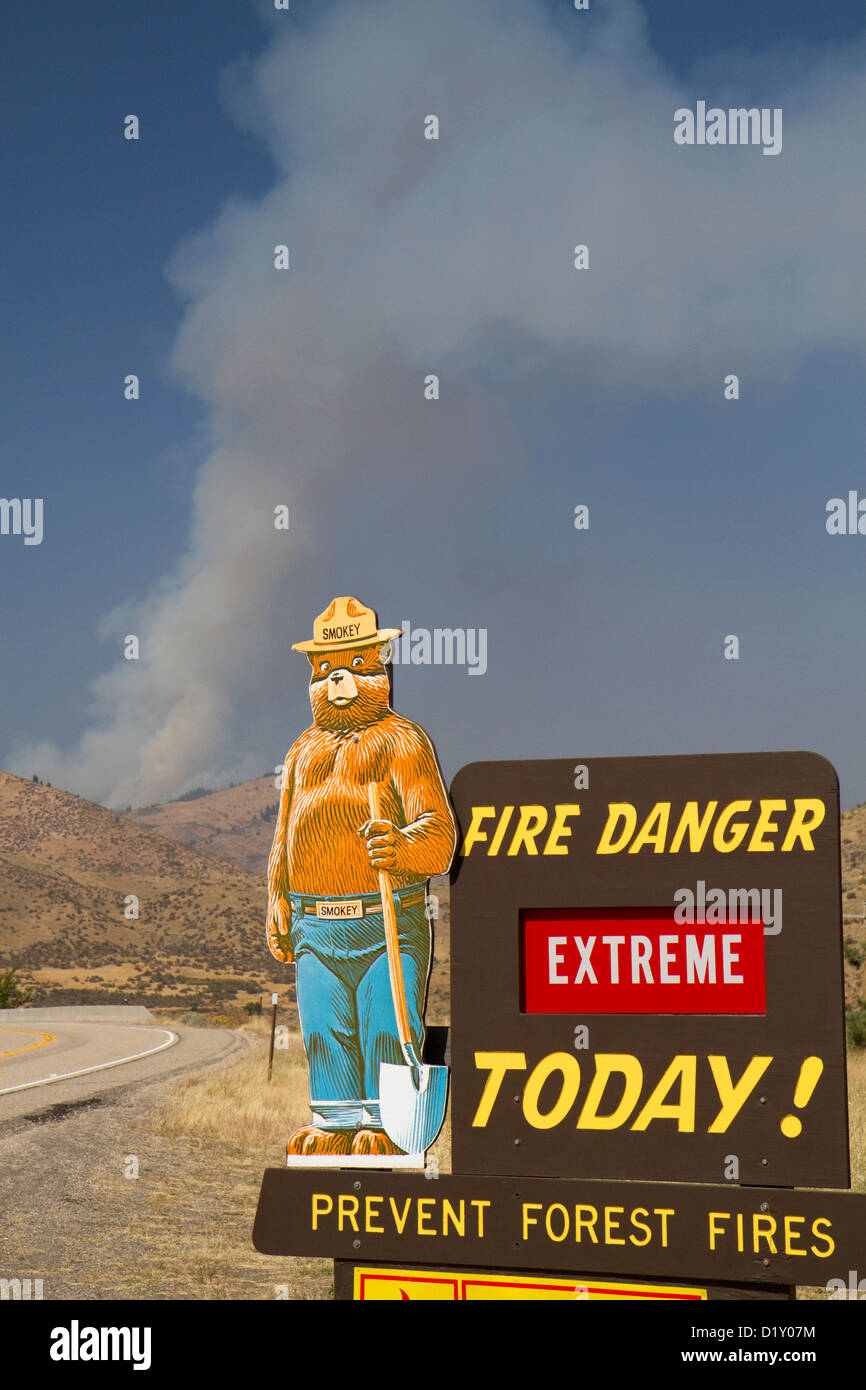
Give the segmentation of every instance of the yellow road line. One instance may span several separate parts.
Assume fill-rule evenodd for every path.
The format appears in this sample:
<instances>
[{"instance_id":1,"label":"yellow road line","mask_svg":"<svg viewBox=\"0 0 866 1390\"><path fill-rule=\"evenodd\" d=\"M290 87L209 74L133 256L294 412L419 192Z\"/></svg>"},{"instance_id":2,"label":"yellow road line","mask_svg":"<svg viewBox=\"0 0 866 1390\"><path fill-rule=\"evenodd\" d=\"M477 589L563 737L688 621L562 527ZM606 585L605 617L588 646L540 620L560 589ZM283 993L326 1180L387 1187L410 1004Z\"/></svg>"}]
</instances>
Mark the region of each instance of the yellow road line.
<instances>
[{"instance_id":1,"label":"yellow road line","mask_svg":"<svg viewBox=\"0 0 866 1390\"><path fill-rule=\"evenodd\" d=\"M45 1045L50 1042L55 1040L55 1035L39 1032L14 1028L6 1028L0 1021L0 1031L10 1032L23 1034L41 1038L40 1042L33 1043L21 1048L0 1052L0 1057L5 1057L19 1054L26 1051L35 1049Z\"/></svg>"}]
</instances>

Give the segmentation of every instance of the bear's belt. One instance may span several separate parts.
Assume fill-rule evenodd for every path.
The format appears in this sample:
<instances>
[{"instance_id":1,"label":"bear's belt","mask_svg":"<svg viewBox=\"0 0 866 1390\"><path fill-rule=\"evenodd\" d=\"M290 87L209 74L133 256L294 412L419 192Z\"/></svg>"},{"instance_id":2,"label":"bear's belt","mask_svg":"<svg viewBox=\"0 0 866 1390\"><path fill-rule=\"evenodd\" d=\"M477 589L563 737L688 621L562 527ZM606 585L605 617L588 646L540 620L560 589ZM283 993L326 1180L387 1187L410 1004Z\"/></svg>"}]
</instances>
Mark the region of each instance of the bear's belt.
<instances>
[{"instance_id":1,"label":"bear's belt","mask_svg":"<svg viewBox=\"0 0 866 1390\"><path fill-rule=\"evenodd\" d=\"M368 915L382 915L381 895L376 893L343 898L321 897L310 895L290 894L290 902L293 910L309 916L331 920L355 920ZM411 885L394 889L395 902L401 909L410 907L425 901L426 893L424 886Z\"/></svg>"}]
</instances>

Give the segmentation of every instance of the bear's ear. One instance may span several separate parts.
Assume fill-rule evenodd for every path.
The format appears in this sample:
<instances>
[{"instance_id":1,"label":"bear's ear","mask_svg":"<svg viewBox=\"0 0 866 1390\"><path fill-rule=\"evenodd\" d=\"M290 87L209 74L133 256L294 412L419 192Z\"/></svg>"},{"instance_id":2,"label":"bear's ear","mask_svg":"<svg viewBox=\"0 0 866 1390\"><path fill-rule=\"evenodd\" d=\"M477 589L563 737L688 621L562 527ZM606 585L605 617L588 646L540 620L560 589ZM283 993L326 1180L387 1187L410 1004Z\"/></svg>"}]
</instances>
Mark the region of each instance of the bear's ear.
<instances>
[{"instance_id":1,"label":"bear's ear","mask_svg":"<svg viewBox=\"0 0 866 1390\"><path fill-rule=\"evenodd\" d=\"M391 662L392 656L392 644L390 639L379 648L379 659L382 665L386 666Z\"/></svg>"}]
</instances>

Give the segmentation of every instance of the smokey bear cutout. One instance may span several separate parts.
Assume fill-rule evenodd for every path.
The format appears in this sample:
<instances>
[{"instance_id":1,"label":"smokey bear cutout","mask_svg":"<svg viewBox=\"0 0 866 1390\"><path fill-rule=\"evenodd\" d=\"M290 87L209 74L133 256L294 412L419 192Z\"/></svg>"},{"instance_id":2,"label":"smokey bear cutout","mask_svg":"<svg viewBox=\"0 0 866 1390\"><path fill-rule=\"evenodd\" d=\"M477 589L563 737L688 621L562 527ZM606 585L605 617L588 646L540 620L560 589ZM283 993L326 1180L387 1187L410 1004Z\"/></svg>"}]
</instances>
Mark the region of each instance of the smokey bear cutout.
<instances>
[{"instance_id":1,"label":"smokey bear cutout","mask_svg":"<svg viewBox=\"0 0 866 1390\"><path fill-rule=\"evenodd\" d=\"M277 961L296 961L298 1008L308 1063L312 1122L291 1134L286 1155L391 1155L403 1152L384 1131L379 1108L380 1065L403 1062L388 963L380 870L386 874L392 891L409 1026L416 1055L423 1055L423 1017L431 960L431 930L426 910L427 878L449 871L456 845L456 824L432 744L422 728L391 709L388 659L399 629L379 629L375 612L352 597L337 597L315 621L313 640L292 646L308 655L313 723L292 745L285 759L278 816L268 868L268 945ZM379 817L371 820L369 792L371 782L378 792Z\"/></svg>"}]
</instances>

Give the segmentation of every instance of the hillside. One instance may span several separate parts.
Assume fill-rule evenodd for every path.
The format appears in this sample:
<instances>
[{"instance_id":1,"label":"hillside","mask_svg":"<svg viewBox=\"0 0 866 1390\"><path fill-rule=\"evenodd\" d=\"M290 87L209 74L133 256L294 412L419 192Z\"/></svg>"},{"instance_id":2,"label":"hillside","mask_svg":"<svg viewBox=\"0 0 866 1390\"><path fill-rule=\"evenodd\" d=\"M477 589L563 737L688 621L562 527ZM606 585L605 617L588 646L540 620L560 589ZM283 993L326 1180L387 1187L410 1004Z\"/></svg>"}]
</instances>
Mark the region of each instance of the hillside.
<instances>
[{"instance_id":1,"label":"hillside","mask_svg":"<svg viewBox=\"0 0 866 1390\"><path fill-rule=\"evenodd\" d=\"M863 914L866 909L866 802L843 813L841 831L843 931L845 939L845 975L846 1003L855 1005L859 999L866 1001L866 919Z\"/></svg>"},{"instance_id":2,"label":"hillside","mask_svg":"<svg viewBox=\"0 0 866 1390\"><path fill-rule=\"evenodd\" d=\"M266 776L191 800L170 802L137 809L126 814L133 824L206 853L219 856L264 879L273 836L279 798L274 776Z\"/></svg>"},{"instance_id":3,"label":"hillside","mask_svg":"<svg viewBox=\"0 0 866 1390\"><path fill-rule=\"evenodd\" d=\"M866 802L843 813L841 818L843 911L863 913L866 902Z\"/></svg>"},{"instance_id":4,"label":"hillside","mask_svg":"<svg viewBox=\"0 0 866 1390\"><path fill-rule=\"evenodd\" d=\"M123 997L150 1004L232 997L243 984L248 995L259 994L279 971L285 986L286 971L273 962L264 943L265 884L239 866L156 834L125 817L71 794L0 772L0 965L13 964L36 986L40 1002L73 1002L71 996L93 989L105 1000ZM133 894L139 899L139 919L125 917L126 899Z\"/></svg>"}]
</instances>

